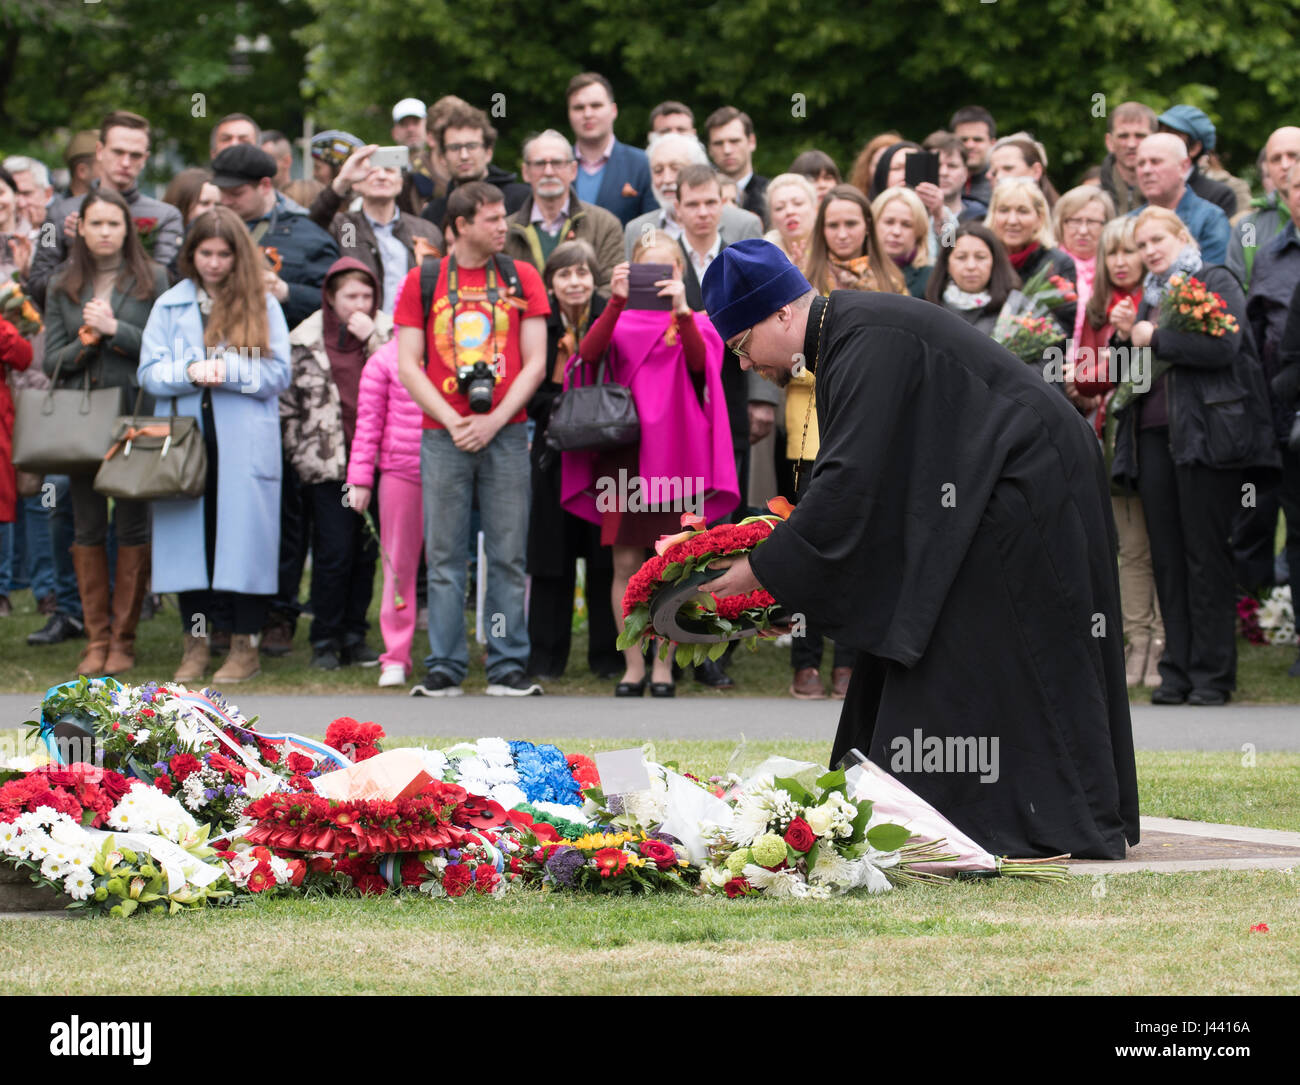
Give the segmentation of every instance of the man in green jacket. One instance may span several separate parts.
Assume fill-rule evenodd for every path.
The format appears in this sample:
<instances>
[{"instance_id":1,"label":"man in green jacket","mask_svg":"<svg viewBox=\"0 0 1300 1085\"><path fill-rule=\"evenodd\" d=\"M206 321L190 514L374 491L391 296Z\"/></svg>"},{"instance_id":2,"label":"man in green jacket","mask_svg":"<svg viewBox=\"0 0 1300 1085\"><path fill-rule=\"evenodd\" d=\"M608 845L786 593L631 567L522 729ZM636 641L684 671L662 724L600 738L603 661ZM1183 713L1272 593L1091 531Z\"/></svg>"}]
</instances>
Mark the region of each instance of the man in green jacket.
<instances>
[{"instance_id":1,"label":"man in green jacket","mask_svg":"<svg viewBox=\"0 0 1300 1085\"><path fill-rule=\"evenodd\" d=\"M1242 282L1244 290L1249 290L1256 254L1291 221L1283 191L1287 186L1286 176L1300 157L1300 127L1284 126L1274 131L1265 145L1264 169L1270 190L1265 196L1252 200L1253 211L1235 224L1229 242L1226 264Z\"/></svg>"},{"instance_id":2,"label":"man in green jacket","mask_svg":"<svg viewBox=\"0 0 1300 1085\"><path fill-rule=\"evenodd\" d=\"M569 141L557 131L547 130L525 142L522 150L524 179L531 187L531 194L521 207L507 218L508 232L504 253L534 266L540 273L552 251L563 241L578 239L588 241L597 255L596 289L604 297L609 297L612 268L623 259L623 227L617 217L602 207L579 200L575 186L577 164Z\"/></svg>"}]
</instances>

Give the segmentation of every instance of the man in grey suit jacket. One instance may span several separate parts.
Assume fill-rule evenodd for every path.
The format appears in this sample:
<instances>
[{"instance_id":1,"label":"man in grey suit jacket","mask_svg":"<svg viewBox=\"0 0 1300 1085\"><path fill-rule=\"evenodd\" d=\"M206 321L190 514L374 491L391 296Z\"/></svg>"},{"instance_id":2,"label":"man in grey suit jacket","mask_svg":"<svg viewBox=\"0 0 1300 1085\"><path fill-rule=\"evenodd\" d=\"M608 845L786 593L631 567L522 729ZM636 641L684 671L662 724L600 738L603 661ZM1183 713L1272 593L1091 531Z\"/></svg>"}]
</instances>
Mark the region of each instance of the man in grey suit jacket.
<instances>
[{"instance_id":1,"label":"man in grey suit jacket","mask_svg":"<svg viewBox=\"0 0 1300 1085\"><path fill-rule=\"evenodd\" d=\"M653 139L648 149L652 189L661 209L638 216L627 224L624 235L626 256L630 261L634 245L648 226L664 231L676 240L682 236L683 228L676 218L677 176L689 165L709 165L708 155L698 139L680 133L668 132ZM752 237L761 237L763 232L759 217L729 204L724 204L719 225L720 231L729 243Z\"/></svg>"}]
</instances>

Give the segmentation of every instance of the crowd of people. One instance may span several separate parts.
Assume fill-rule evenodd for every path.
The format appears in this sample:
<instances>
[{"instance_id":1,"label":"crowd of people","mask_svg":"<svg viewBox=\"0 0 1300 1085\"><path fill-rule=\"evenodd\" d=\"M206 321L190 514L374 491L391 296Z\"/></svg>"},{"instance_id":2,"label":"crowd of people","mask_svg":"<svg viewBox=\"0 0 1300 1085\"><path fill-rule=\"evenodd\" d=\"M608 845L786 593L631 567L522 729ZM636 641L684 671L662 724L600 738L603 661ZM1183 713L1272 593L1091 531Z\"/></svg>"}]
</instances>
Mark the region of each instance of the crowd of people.
<instances>
[{"instance_id":1,"label":"crowd of people","mask_svg":"<svg viewBox=\"0 0 1300 1085\"><path fill-rule=\"evenodd\" d=\"M754 173L755 123L730 104L698 121L689 104L666 100L649 112L645 150L614 137L618 108L610 81L588 71L566 87L567 126L526 136L518 175L493 160L498 134L487 113L457 96L394 105L389 147L334 129L311 140L311 177L293 179L293 141L237 113L212 126L209 163L177 173L158 200L138 187L152 148L148 119L119 110L68 144L58 192L47 162L10 156L0 170L0 275L16 278L44 316L44 331L28 340L0 316L0 359L7 376L0 422L0 614L9 614L8 592L29 584L47 623L27 638L34 647L85 636L79 674L118 674L133 667L136 623L166 593L178 594L184 646L176 680L200 682L218 655L217 685L255 678L262 657L290 654L306 611L312 667L380 666L379 683L434 697L460 694L469 666L465 610L477 600L489 695L530 696L568 667L579 561L590 615L586 665L624 696L672 696L681 673L667 661L616 648L625 587L659 536L675 531L685 510L715 522L740 519L780 492L796 503L817 459L816 381L806 372L779 390L744 364L744 343L726 346L703 311L701 279L725 246L766 237L821 291L883 291L920 299L992 335L1008 299L1042 271L1064 288L1052 311L1067 346L1059 389L1094 426L1112 477L1129 685L1150 685L1155 703L1223 704L1235 689L1235 602L1300 570L1300 453L1292 436L1300 392L1300 127L1278 127L1259 155L1259 197L1218 163L1215 125L1199 108L1123 102L1107 115L1104 159L1058 193L1047 149L1028 132L1004 134L982 106L958 108L947 127L915 141L894 130L871 137L851 164L810 148L771 180ZM208 459L202 495L187 499L107 502L90 472L38 479L13 470L9 390L47 386L121 389L122 410L196 418ZM637 442L595 451L554 451L545 438L564 390L606 379L629 387L641 425ZM811 628L791 642L791 696L844 697L854 653L825 640ZM1157 326L1162 302L1175 276L1195 276L1222 298L1238 329L1220 337ZM1149 383L1137 387L1113 360L1144 349L1154 360ZM382 653L368 642L367 610L380 564ZM732 689L726 657L694 668L695 682ZM1287 518L1285 553L1273 554L1279 508ZM627 480L643 480L652 499L629 502ZM428 656L412 658L419 627L428 627ZM310 555L309 600L299 592Z\"/></svg>"}]
</instances>

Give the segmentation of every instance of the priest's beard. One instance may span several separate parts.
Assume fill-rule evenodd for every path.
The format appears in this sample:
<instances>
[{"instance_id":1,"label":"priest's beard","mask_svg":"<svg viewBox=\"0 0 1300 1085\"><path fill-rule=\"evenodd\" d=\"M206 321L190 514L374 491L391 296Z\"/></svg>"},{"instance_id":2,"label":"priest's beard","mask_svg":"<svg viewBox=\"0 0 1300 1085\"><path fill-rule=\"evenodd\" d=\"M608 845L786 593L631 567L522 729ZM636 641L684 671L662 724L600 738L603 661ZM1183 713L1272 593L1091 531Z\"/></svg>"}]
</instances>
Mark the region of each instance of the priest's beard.
<instances>
[{"instance_id":1,"label":"priest's beard","mask_svg":"<svg viewBox=\"0 0 1300 1085\"><path fill-rule=\"evenodd\" d=\"M786 388L792 379L792 373L786 369L771 369L767 367L755 366L760 377L782 389Z\"/></svg>"}]
</instances>

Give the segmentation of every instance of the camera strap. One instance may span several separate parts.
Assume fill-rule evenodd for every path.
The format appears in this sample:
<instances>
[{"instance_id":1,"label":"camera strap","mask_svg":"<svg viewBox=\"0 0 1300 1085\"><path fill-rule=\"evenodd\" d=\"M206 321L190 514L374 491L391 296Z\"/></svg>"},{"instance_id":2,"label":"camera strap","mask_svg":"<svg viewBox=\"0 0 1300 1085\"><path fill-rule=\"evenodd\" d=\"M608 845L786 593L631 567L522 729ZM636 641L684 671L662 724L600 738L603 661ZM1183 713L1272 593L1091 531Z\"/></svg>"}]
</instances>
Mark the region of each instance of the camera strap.
<instances>
[{"instance_id":1,"label":"camera strap","mask_svg":"<svg viewBox=\"0 0 1300 1085\"><path fill-rule=\"evenodd\" d=\"M496 347L496 305L499 293L496 257L494 255L485 268L486 292L488 307L487 319L491 330L491 347L490 364L494 369L498 353ZM458 344L455 330L458 304L460 296L458 286L458 267L454 252L448 256L447 296L451 312L451 336L453 355L453 369L458 371L460 367Z\"/></svg>"}]
</instances>

